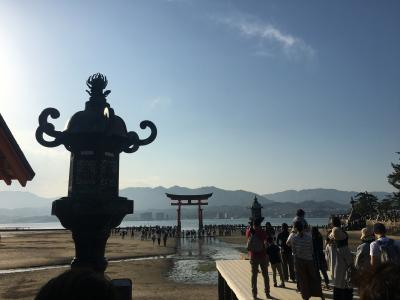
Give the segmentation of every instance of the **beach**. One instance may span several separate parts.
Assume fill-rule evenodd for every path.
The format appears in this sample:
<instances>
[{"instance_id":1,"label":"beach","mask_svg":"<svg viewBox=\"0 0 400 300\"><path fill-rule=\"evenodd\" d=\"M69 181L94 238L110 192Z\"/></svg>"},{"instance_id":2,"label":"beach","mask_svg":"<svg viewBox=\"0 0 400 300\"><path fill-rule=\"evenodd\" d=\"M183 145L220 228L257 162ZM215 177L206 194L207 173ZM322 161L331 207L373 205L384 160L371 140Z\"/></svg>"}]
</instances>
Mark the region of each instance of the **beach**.
<instances>
[{"instance_id":1,"label":"beach","mask_svg":"<svg viewBox=\"0 0 400 300\"><path fill-rule=\"evenodd\" d=\"M105 274L113 279L118 278L130 278L133 282L133 291L134 299L190 299L215 299L217 295L217 286L204 284L184 284L175 282L167 277L173 261L168 258L160 258L156 256L164 256L175 253L176 249L174 239L169 239L166 247L156 245L153 247L152 241L143 241L127 237L123 239L118 235L110 236L107 246L106 254L110 262ZM47 281L63 272L69 268L69 264L74 255L74 247L70 233L66 231L19 231L13 232L1 233L2 237L0 244L0 270L36 267L65 265L62 267L13 273L0 274L0 299L33 299L40 287L44 285ZM144 258L146 257L155 258L132 261L113 262L113 260L132 258Z\"/></svg>"},{"instance_id":2,"label":"beach","mask_svg":"<svg viewBox=\"0 0 400 300\"><path fill-rule=\"evenodd\" d=\"M239 231L233 231L231 236L221 236L216 239L206 239L202 242L198 241L194 242L190 239L179 240L180 248L177 240L173 238L168 239L166 247L157 245L157 240L154 246L152 240L140 240L138 234L134 239L129 235L123 239L120 235L111 235L108 241L106 253L109 263L106 274L110 279L127 278L133 280L133 299L218 299L217 280L212 276L207 277L205 281L198 280L201 275L215 273L215 259L239 259L239 253L242 259L247 258L246 239ZM21 231L1 232L0 253L0 299L19 299L23 300L32 299L39 289L49 280L67 270L74 255L74 245L69 231L65 230L35 231ZM353 252L359 243L359 231L349 231L349 246ZM198 257L204 255L195 252L201 243L203 247L203 251L208 252L223 251L217 254L218 258L214 256ZM189 265L194 262L200 262L195 269L187 268L176 270L175 266ZM173 275L173 270L180 272L188 271L187 277L180 278ZM184 252L189 249L194 251L188 251L190 257L181 257L178 252ZM325 236L326 232L321 229L321 233ZM395 239L399 239L399 236L390 236Z\"/></svg>"}]
</instances>

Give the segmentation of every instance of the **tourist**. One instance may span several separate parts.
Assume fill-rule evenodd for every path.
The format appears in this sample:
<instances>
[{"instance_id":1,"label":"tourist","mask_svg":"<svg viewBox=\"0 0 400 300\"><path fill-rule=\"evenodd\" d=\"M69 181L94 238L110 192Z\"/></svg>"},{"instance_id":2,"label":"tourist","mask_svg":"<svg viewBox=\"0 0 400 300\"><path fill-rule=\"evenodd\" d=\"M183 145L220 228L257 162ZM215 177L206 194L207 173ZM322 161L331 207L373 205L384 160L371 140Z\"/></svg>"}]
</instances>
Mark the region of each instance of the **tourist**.
<instances>
[{"instance_id":1,"label":"tourist","mask_svg":"<svg viewBox=\"0 0 400 300\"><path fill-rule=\"evenodd\" d=\"M293 259L292 250L286 243L290 233L289 232L287 223L283 223L282 226L282 232L279 233L277 237L277 243L280 247L281 249L282 265L285 281L289 281L289 274L290 276L290 280L294 282L295 282L295 278L294 265Z\"/></svg>"},{"instance_id":2,"label":"tourist","mask_svg":"<svg viewBox=\"0 0 400 300\"><path fill-rule=\"evenodd\" d=\"M332 217L332 223L333 227L329 237L332 241L331 250L332 267L331 269L332 275L333 295L333 299L338 300L349 300L353 299L353 291L351 279L349 276L349 269L353 263L353 258L351 253L348 247L348 237L346 232L342 230L341 225L341 220L337 217Z\"/></svg>"},{"instance_id":3,"label":"tourist","mask_svg":"<svg viewBox=\"0 0 400 300\"><path fill-rule=\"evenodd\" d=\"M356 256L355 261L355 267L360 273L364 270L369 270L371 266L370 249L370 245L375 239L374 235L370 227L366 227L361 230L361 240L362 242L357 248Z\"/></svg>"},{"instance_id":4,"label":"tourist","mask_svg":"<svg viewBox=\"0 0 400 300\"><path fill-rule=\"evenodd\" d=\"M158 246L162 245L161 244L161 231L159 228L157 231L157 238Z\"/></svg>"},{"instance_id":5,"label":"tourist","mask_svg":"<svg viewBox=\"0 0 400 300\"><path fill-rule=\"evenodd\" d=\"M248 246L251 268L251 280L252 294L254 299L257 299L257 279L259 266L261 268L261 272L264 280L264 285L266 297L271 300L270 291L269 280L267 268L268 268L268 264L265 245L267 237L266 233L261 227L261 221L255 220L246 231L246 236L248 240Z\"/></svg>"},{"instance_id":6,"label":"tourist","mask_svg":"<svg viewBox=\"0 0 400 300\"><path fill-rule=\"evenodd\" d=\"M166 230L163 235L163 242L165 248L167 244L168 234Z\"/></svg>"},{"instance_id":7,"label":"tourist","mask_svg":"<svg viewBox=\"0 0 400 300\"><path fill-rule=\"evenodd\" d=\"M386 237L386 229L383 223L374 223L373 230L377 240L371 243L370 246L371 265L374 267L380 264L386 262L391 262L396 264L400 264L400 241L391 239Z\"/></svg>"},{"instance_id":8,"label":"tourist","mask_svg":"<svg viewBox=\"0 0 400 300\"><path fill-rule=\"evenodd\" d=\"M327 233L325 251L325 258L327 262L327 269L331 271L331 276L333 273L333 261L335 261L336 257L336 252L333 252L332 247L333 242L329 237L330 232L331 234L331 230L328 230ZM332 275L331 278L333 278Z\"/></svg>"},{"instance_id":9,"label":"tourist","mask_svg":"<svg viewBox=\"0 0 400 300\"><path fill-rule=\"evenodd\" d=\"M304 222L299 220L294 223L295 232L290 234L286 244L291 247L293 252L296 274L296 278L298 283L298 287L301 293L303 299L308 299L313 296L324 298L321 287L321 280L317 273L313 259L313 244L311 235L304 230Z\"/></svg>"},{"instance_id":10,"label":"tourist","mask_svg":"<svg viewBox=\"0 0 400 300\"><path fill-rule=\"evenodd\" d=\"M296 213L296 215L293 220L293 224L298 221L302 222L304 230L307 231L308 231L309 227L307 222L305 218L305 211L302 209L298 209ZM296 229L294 228L293 228L294 230Z\"/></svg>"},{"instance_id":11,"label":"tourist","mask_svg":"<svg viewBox=\"0 0 400 300\"><path fill-rule=\"evenodd\" d=\"M272 226L270 222L266 222L265 229L266 227L266 232L268 236L273 238L274 240L275 238L275 230Z\"/></svg>"},{"instance_id":12,"label":"tourist","mask_svg":"<svg viewBox=\"0 0 400 300\"><path fill-rule=\"evenodd\" d=\"M81 269L71 269L52 279L41 288L35 298L35 300L113 300L117 300L117 292L109 280L104 277L104 275L89 269L79 268Z\"/></svg>"},{"instance_id":13,"label":"tourist","mask_svg":"<svg viewBox=\"0 0 400 300\"><path fill-rule=\"evenodd\" d=\"M276 273L278 272L280 277L281 283L278 287L285 287L283 273L282 266L282 262L280 254L280 248L274 242L273 238L270 236L268 236L267 241L268 245L266 249L266 253L267 253L273 274L273 277L274 287L277 287Z\"/></svg>"},{"instance_id":14,"label":"tourist","mask_svg":"<svg viewBox=\"0 0 400 300\"><path fill-rule=\"evenodd\" d=\"M153 248L155 245L156 235L154 231L153 230L151 238L153 243Z\"/></svg>"},{"instance_id":15,"label":"tourist","mask_svg":"<svg viewBox=\"0 0 400 300\"><path fill-rule=\"evenodd\" d=\"M381 264L370 272L363 272L364 275L362 279L362 283L359 288L360 300L400 300L400 266L396 264L388 263Z\"/></svg>"},{"instance_id":16,"label":"tourist","mask_svg":"<svg viewBox=\"0 0 400 300\"><path fill-rule=\"evenodd\" d=\"M326 289L329 289L329 279L327 273L327 263L325 257L323 245L323 239L321 234L319 231L318 227L312 227L313 252L314 258L315 264L316 262L317 272L318 270L322 273L324 280Z\"/></svg>"}]
</instances>

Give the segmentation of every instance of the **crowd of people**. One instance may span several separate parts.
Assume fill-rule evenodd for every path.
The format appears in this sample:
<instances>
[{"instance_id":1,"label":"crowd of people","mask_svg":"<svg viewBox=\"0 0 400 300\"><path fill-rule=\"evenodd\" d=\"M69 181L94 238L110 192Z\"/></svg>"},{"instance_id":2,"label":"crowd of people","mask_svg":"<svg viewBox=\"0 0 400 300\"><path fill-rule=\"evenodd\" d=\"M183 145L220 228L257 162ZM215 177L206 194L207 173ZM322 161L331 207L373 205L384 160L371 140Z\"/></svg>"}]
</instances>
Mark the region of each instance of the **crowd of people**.
<instances>
[{"instance_id":1,"label":"crowd of people","mask_svg":"<svg viewBox=\"0 0 400 300\"><path fill-rule=\"evenodd\" d=\"M264 281L264 291L268 299L272 299L268 271L271 266L273 286L279 288L287 288L286 282L296 283L297 289L303 299L314 297L325 298L323 290L333 290L333 300L347 300L353 299L353 293L356 288L361 300L394 299L400 299L400 240L394 240L387 237L385 225L381 223L375 223L373 227L364 227L360 233L360 242L355 253L351 252L349 248L349 237L338 217L332 217L330 225L323 228L326 233L325 242L319 227L311 227L306 220L304 211L299 208L291 225L284 223L280 226L272 226L268 221L263 227L260 220L253 220L250 226L242 225L207 225L201 230L183 230L179 232L177 226L150 226L122 227L114 229L110 234L119 236L123 239L128 237L143 240L153 240L153 245L166 246L168 238L184 238L188 239L205 238L214 238L219 236L242 235L247 237L250 262L251 266L251 287L254 299L257 299L257 278L260 268ZM40 300L53 299L62 290L81 295L93 293L91 286L79 285L82 275L95 286L100 285L99 291L103 298L96 296L96 299L115 299L116 292L109 280L103 278L88 270L82 273L71 270L52 280L42 288L35 299ZM72 289L68 284L74 284Z\"/></svg>"},{"instance_id":2,"label":"crowd of people","mask_svg":"<svg viewBox=\"0 0 400 300\"><path fill-rule=\"evenodd\" d=\"M388 278L389 274L395 278L399 279L400 261L400 241L386 237L386 227L381 223L375 223L372 228L368 227L362 229L360 238L361 242L355 254L350 251L347 232L342 228L341 220L337 217L332 218L325 241L318 227L310 227L306 220L304 211L299 209L291 227L284 222L278 230L267 223L265 227L261 226L260 220L254 220L246 231L251 268L251 282L253 297L257 299L257 277L260 268L264 281L264 287L267 298L271 299L268 272L269 264L271 267L274 287L285 288L285 282L291 281L297 283L297 289L304 300L314 296L324 299L323 289L333 289L333 299L338 300L353 299L353 288L358 288L361 299L365 300L380 299L400 299L400 295L393 292L400 289L399 280L396 284L393 278ZM375 291L371 292L371 283L374 283ZM276 278L278 273L280 281L279 286ZM327 275L330 270L331 278Z\"/></svg>"},{"instance_id":3,"label":"crowd of people","mask_svg":"<svg viewBox=\"0 0 400 300\"><path fill-rule=\"evenodd\" d=\"M128 237L133 238L140 238L140 240L152 240L160 245L160 241L169 238L187 238L191 239L202 238L214 238L224 236L230 236L239 233L244 236L246 231L246 224L224 224L222 225L206 225L200 230L188 229L179 231L177 226L139 226L117 227L111 231L111 235L116 236L121 236L122 240ZM271 227L273 231L276 230Z\"/></svg>"}]
</instances>

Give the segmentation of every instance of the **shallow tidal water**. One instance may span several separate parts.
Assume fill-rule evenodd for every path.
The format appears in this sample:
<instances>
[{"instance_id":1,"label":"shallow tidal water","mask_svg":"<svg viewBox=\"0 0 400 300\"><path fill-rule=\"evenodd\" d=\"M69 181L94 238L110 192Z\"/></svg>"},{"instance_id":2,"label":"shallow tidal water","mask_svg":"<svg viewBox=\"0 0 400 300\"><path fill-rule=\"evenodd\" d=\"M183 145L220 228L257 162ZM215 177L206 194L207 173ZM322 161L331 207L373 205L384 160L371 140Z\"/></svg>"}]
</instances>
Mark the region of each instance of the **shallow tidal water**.
<instances>
[{"instance_id":1,"label":"shallow tidal water","mask_svg":"<svg viewBox=\"0 0 400 300\"><path fill-rule=\"evenodd\" d=\"M196 284L216 284L218 276L215 266L215 260L232 259L240 259L240 251L230 244L225 243L217 239L211 238L197 239L185 238L178 241L177 253L172 256L173 262L173 266L168 275L170 279L176 282Z\"/></svg>"},{"instance_id":2,"label":"shallow tidal water","mask_svg":"<svg viewBox=\"0 0 400 300\"><path fill-rule=\"evenodd\" d=\"M215 265L215 260L234 259L240 259L240 252L234 245L225 243L215 238L205 238L201 239L195 238L182 238L177 240L177 253L169 255L160 255L148 257L109 260L110 264L134 261L161 259L170 259L174 262L171 269L168 273L168 278L176 282L194 284L216 284L218 276ZM70 268L69 264L59 265L0 270L0 274L8 274L28 272L32 272L57 268Z\"/></svg>"}]
</instances>

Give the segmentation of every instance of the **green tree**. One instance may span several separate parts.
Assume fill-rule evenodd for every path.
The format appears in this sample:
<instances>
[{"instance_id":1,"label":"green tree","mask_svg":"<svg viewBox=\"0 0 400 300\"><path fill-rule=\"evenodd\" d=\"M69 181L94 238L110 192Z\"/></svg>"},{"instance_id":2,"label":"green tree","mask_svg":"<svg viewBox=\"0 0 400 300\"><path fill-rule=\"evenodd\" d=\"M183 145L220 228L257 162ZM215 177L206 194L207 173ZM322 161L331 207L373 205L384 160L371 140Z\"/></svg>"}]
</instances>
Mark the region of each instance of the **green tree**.
<instances>
[{"instance_id":1,"label":"green tree","mask_svg":"<svg viewBox=\"0 0 400 300\"><path fill-rule=\"evenodd\" d=\"M398 191L393 193L392 200L393 198L395 207L399 209L400 207L400 164L396 164L392 163L393 171L392 173L388 175L388 181L394 188L398 190ZM400 154L400 152L397 152L397 154Z\"/></svg>"},{"instance_id":2,"label":"green tree","mask_svg":"<svg viewBox=\"0 0 400 300\"><path fill-rule=\"evenodd\" d=\"M393 210L393 206L394 200L391 198L387 198L383 199L379 202L378 203L376 208L380 218L386 218L391 211Z\"/></svg>"},{"instance_id":3,"label":"green tree","mask_svg":"<svg viewBox=\"0 0 400 300\"><path fill-rule=\"evenodd\" d=\"M377 210L379 204L378 199L375 195L371 194L366 191L367 192L361 192L357 194L354 198L355 202L355 208L358 213L362 216L366 216L367 215L371 216L375 216L378 211Z\"/></svg>"}]
</instances>

